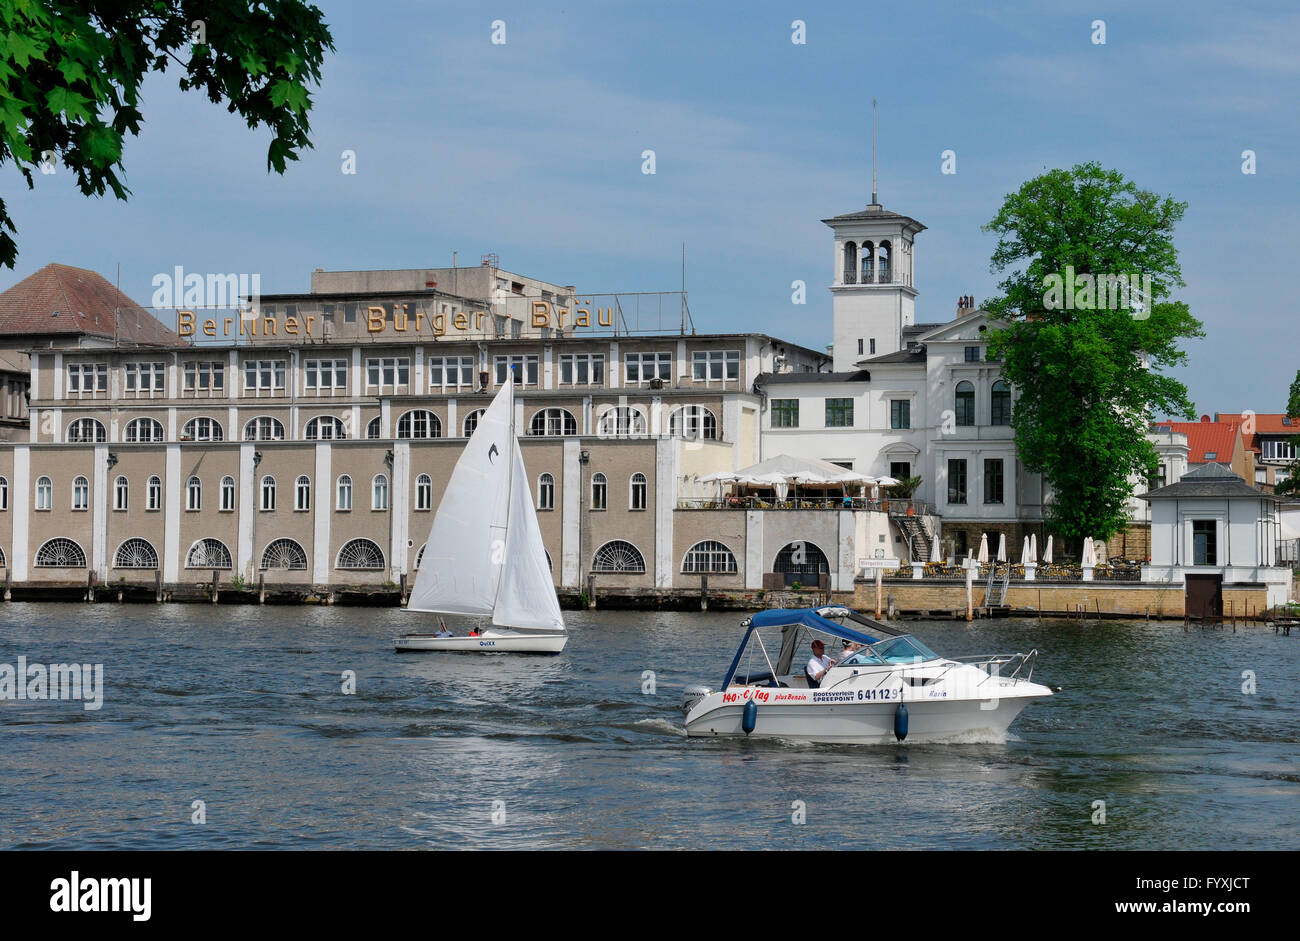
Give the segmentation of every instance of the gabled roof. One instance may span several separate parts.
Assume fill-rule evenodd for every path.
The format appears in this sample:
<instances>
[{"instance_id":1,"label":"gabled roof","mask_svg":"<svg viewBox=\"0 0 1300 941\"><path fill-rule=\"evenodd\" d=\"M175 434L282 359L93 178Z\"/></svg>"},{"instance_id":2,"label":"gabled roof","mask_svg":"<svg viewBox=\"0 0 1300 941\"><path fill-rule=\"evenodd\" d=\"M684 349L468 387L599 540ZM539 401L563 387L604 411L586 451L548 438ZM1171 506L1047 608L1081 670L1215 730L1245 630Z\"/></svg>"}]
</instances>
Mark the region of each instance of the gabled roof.
<instances>
[{"instance_id":1,"label":"gabled roof","mask_svg":"<svg viewBox=\"0 0 1300 941\"><path fill-rule=\"evenodd\" d=\"M1240 498L1260 499L1276 502L1274 496L1250 486L1239 476L1233 473L1229 467L1217 462L1210 462L1194 468L1175 483L1138 496L1142 499L1175 499L1205 497L1225 499Z\"/></svg>"},{"instance_id":2,"label":"gabled roof","mask_svg":"<svg viewBox=\"0 0 1300 941\"><path fill-rule=\"evenodd\" d=\"M1278 436L1289 436L1300 435L1300 417L1289 417L1282 413L1256 413L1252 415L1231 413L1215 413L1215 423L1241 422L1243 426L1243 440L1246 448L1257 453L1261 450L1259 435ZM1254 431L1248 434L1244 431L1246 420L1253 420Z\"/></svg>"},{"instance_id":3,"label":"gabled roof","mask_svg":"<svg viewBox=\"0 0 1300 941\"><path fill-rule=\"evenodd\" d=\"M925 350L921 347L916 349L906 349L859 360L855 365L902 363L925 363L927 358Z\"/></svg>"},{"instance_id":4,"label":"gabled roof","mask_svg":"<svg viewBox=\"0 0 1300 941\"><path fill-rule=\"evenodd\" d=\"M0 294L0 336L19 337L57 334L94 336L117 340L125 345L183 345L183 341L160 321L96 272L52 262Z\"/></svg>"},{"instance_id":5,"label":"gabled roof","mask_svg":"<svg viewBox=\"0 0 1300 941\"><path fill-rule=\"evenodd\" d=\"M1194 465L1218 461L1231 461L1235 452L1235 444L1241 426L1233 422L1159 422L1151 425L1152 430L1160 430L1164 429L1187 436L1189 452L1189 463Z\"/></svg>"}]
</instances>

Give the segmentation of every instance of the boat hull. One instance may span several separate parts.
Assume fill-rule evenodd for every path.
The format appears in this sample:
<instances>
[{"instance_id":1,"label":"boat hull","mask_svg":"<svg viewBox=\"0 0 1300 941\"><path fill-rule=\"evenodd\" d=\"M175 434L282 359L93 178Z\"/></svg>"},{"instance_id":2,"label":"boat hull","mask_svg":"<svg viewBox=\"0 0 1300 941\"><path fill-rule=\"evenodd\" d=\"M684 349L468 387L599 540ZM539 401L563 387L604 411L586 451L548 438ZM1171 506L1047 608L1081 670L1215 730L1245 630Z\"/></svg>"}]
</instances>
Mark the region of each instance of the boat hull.
<instances>
[{"instance_id":1,"label":"boat hull","mask_svg":"<svg viewBox=\"0 0 1300 941\"><path fill-rule=\"evenodd\" d=\"M730 702L723 702L723 693L712 693L702 699L686 717L686 732L689 737L746 737L742 726L745 704L752 698L757 706L754 729L747 737L785 739L822 743L859 744L888 744L896 742L895 719L899 704L907 705L907 742L1003 742L1008 726L1037 695L1002 696L996 699L939 700L919 699L862 702L855 700L814 702L805 691L750 689L750 695L734 689L727 694L736 697ZM776 702L776 694L807 696L803 701Z\"/></svg>"},{"instance_id":2,"label":"boat hull","mask_svg":"<svg viewBox=\"0 0 1300 941\"><path fill-rule=\"evenodd\" d=\"M401 636L394 645L397 652L505 653L559 654L569 640L567 633L528 632L501 630L489 630L479 636L438 637L431 634L409 634Z\"/></svg>"}]
</instances>

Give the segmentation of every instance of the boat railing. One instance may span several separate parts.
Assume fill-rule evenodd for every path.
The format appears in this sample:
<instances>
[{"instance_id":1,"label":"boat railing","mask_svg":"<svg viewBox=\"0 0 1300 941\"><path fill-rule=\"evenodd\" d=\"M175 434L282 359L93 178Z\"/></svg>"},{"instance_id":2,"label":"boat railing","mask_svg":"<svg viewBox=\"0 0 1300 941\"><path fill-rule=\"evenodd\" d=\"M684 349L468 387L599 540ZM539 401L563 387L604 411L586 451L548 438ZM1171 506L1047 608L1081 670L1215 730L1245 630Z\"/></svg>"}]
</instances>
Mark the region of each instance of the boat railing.
<instances>
[{"instance_id":1,"label":"boat railing","mask_svg":"<svg viewBox=\"0 0 1300 941\"><path fill-rule=\"evenodd\" d=\"M991 677L999 676L1015 680L1021 679L1020 675L1023 670L1026 674L1023 678L1026 682L1031 681L1033 672L1039 652L1036 648L1026 653L987 655L979 655L947 658L961 664L978 667ZM1005 671L1009 666L1010 672Z\"/></svg>"}]
</instances>

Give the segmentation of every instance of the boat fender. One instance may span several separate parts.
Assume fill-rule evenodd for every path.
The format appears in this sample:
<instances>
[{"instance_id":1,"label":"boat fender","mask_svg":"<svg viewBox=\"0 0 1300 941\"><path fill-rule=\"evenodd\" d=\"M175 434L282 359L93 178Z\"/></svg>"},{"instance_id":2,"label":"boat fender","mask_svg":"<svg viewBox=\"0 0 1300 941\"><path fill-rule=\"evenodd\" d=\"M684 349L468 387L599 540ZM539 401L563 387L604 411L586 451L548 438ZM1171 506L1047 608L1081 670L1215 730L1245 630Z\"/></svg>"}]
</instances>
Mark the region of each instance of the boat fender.
<instances>
[{"instance_id":1,"label":"boat fender","mask_svg":"<svg viewBox=\"0 0 1300 941\"><path fill-rule=\"evenodd\" d=\"M757 714L758 709L755 701L751 699L747 701L742 714L742 729L747 736L753 732L756 726Z\"/></svg>"},{"instance_id":2,"label":"boat fender","mask_svg":"<svg viewBox=\"0 0 1300 941\"><path fill-rule=\"evenodd\" d=\"M908 712L905 704L900 702L896 709L894 719L894 732L898 741L903 741L906 737L908 733Z\"/></svg>"}]
</instances>

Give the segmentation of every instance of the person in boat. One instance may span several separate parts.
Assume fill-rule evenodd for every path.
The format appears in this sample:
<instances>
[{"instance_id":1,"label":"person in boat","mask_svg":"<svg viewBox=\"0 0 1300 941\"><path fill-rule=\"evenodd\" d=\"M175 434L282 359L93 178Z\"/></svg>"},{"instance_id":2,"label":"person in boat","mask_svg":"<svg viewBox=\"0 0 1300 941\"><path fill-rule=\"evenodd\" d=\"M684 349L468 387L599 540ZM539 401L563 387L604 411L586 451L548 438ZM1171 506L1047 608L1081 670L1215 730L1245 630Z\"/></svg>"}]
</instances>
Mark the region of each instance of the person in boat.
<instances>
[{"instance_id":1,"label":"person in boat","mask_svg":"<svg viewBox=\"0 0 1300 941\"><path fill-rule=\"evenodd\" d=\"M472 637L476 637L481 636L481 631L477 627L473 627L469 632L468 636Z\"/></svg>"},{"instance_id":2,"label":"person in boat","mask_svg":"<svg viewBox=\"0 0 1300 941\"><path fill-rule=\"evenodd\" d=\"M859 645L847 640L844 640L840 654L835 663L841 663L859 649Z\"/></svg>"},{"instance_id":3,"label":"person in boat","mask_svg":"<svg viewBox=\"0 0 1300 941\"><path fill-rule=\"evenodd\" d=\"M836 662L825 655L825 645L820 639L814 639L811 645L812 655L805 668L805 672L808 682L809 688L818 688L827 670Z\"/></svg>"},{"instance_id":4,"label":"person in boat","mask_svg":"<svg viewBox=\"0 0 1300 941\"><path fill-rule=\"evenodd\" d=\"M454 636L442 619L439 619L439 629L435 632L434 636L440 638L450 637Z\"/></svg>"}]
</instances>

